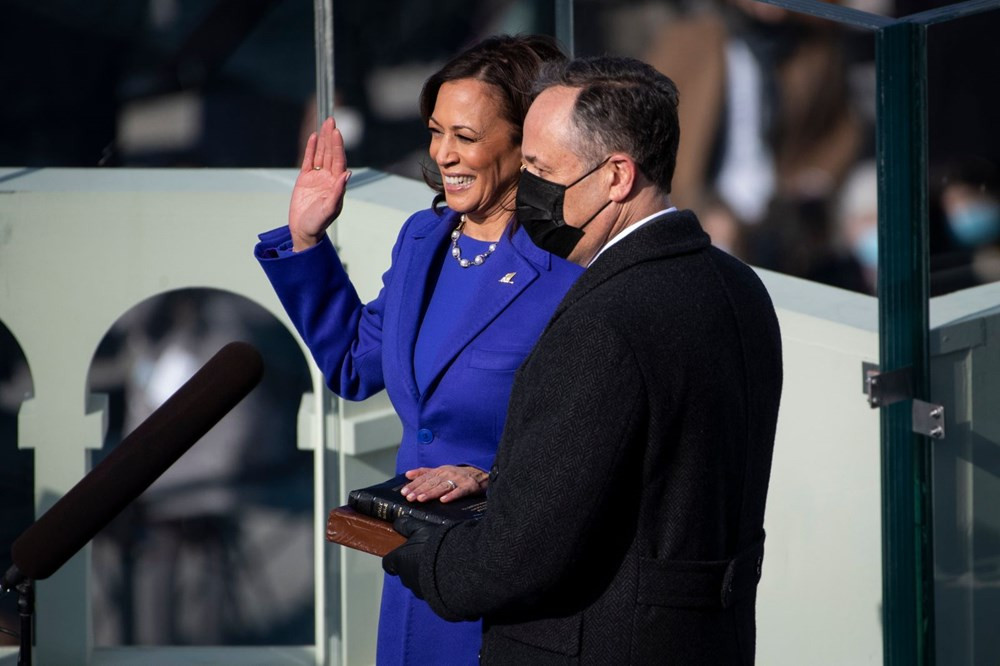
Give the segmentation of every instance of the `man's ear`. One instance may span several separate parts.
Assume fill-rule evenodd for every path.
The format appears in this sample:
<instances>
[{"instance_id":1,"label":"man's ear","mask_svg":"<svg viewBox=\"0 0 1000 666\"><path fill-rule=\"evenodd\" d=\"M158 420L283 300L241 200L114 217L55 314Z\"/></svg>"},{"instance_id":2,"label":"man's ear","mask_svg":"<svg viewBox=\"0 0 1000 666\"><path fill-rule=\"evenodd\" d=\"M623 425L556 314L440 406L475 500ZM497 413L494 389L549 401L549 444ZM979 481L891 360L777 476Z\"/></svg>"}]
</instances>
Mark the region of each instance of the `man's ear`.
<instances>
[{"instance_id":1,"label":"man's ear","mask_svg":"<svg viewBox=\"0 0 1000 666\"><path fill-rule=\"evenodd\" d=\"M612 201L620 203L626 200L633 192L637 186L638 168L633 159L624 153L614 153L609 159L609 165L612 176L611 186L609 196Z\"/></svg>"}]
</instances>

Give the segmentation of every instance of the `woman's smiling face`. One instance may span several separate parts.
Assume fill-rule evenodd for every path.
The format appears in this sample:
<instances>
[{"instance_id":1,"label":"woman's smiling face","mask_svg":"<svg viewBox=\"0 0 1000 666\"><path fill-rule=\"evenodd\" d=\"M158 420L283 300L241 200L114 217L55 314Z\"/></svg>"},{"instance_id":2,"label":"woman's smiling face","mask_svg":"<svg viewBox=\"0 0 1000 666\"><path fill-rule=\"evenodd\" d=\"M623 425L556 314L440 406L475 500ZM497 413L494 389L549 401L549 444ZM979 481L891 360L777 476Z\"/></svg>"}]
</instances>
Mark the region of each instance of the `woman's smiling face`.
<instances>
[{"instance_id":1,"label":"woman's smiling face","mask_svg":"<svg viewBox=\"0 0 1000 666\"><path fill-rule=\"evenodd\" d=\"M501 101L493 86L475 79L461 79L442 83L428 125L431 136L429 152L440 171L447 205L453 210L464 213L477 222L496 217L508 218L512 215L514 199L521 161L520 146L514 141L519 131L502 116Z\"/></svg>"}]
</instances>

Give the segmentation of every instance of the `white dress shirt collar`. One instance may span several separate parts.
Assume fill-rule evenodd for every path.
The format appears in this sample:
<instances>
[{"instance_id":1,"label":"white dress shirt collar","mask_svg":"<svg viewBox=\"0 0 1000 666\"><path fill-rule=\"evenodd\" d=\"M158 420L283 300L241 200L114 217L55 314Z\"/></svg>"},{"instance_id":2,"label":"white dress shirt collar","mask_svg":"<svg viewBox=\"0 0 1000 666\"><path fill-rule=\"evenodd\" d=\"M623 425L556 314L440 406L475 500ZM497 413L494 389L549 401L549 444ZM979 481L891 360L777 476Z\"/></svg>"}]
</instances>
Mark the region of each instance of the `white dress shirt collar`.
<instances>
[{"instance_id":1,"label":"white dress shirt collar","mask_svg":"<svg viewBox=\"0 0 1000 666\"><path fill-rule=\"evenodd\" d=\"M596 261L599 256L609 248L637 230L637 229L658 217L665 214L678 211L676 207L671 207L659 211L640 220L627 227L604 245L591 260L588 264L588 268Z\"/></svg>"}]
</instances>

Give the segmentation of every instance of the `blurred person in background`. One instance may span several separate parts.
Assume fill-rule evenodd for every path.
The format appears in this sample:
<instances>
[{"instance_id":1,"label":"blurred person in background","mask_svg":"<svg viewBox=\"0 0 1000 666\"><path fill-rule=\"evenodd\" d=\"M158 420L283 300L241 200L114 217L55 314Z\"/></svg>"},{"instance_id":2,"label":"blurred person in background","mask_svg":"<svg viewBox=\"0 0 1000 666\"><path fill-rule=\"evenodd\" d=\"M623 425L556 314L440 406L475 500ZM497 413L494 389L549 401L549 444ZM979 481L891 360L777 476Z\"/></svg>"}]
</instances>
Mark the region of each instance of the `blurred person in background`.
<instances>
[{"instance_id":1,"label":"blurred person in background","mask_svg":"<svg viewBox=\"0 0 1000 666\"><path fill-rule=\"evenodd\" d=\"M731 0L721 3L685 3L664 27L645 59L674 78L680 92L680 121L686 132L679 150L676 189L683 194L677 205L700 209L723 205L736 229L718 230L712 236L729 239L725 244L742 247L740 254L750 261L781 268L788 222L781 213L803 206L806 210L799 218L810 218L814 203L832 195L861 151L863 123L852 105L846 73L844 32L838 25L751 0ZM751 232L753 240L735 241Z\"/></svg>"},{"instance_id":2,"label":"blurred person in background","mask_svg":"<svg viewBox=\"0 0 1000 666\"><path fill-rule=\"evenodd\" d=\"M878 255L878 186L876 165L875 161L864 161L855 166L847 177L831 206L833 219L831 240L827 254L817 260L805 278L838 287L872 295L876 295Z\"/></svg>"},{"instance_id":3,"label":"blurred person in background","mask_svg":"<svg viewBox=\"0 0 1000 666\"><path fill-rule=\"evenodd\" d=\"M249 300L216 290L186 288L145 300L119 319L100 345L88 376L90 391L109 395L110 422L104 448L91 454L95 465L228 342L243 339L266 351L264 376L257 387L94 538L92 552L92 618L95 645L292 645L312 642L310 618L313 611L312 457L295 446L295 420L302 393L310 388L307 366L290 333L270 314Z\"/></svg>"},{"instance_id":4,"label":"blurred person in background","mask_svg":"<svg viewBox=\"0 0 1000 666\"><path fill-rule=\"evenodd\" d=\"M931 293L935 295L1000 280L1000 174L996 165L980 156L966 156L945 167L936 187L936 203L939 208L945 232L945 238L931 249Z\"/></svg>"},{"instance_id":5,"label":"blurred person in background","mask_svg":"<svg viewBox=\"0 0 1000 666\"><path fill-rule=\"evenodd\" d=\"M756 264L802 275L828 252L830 218L826 206L855 158L864 151L862 104L851 78L858 59L865 57L847 32L832 24L751 0L684 0L668 3L628 2L609 7L593 2L578 18L589 31L587 44L578 45L578 52L598 53L621 52L649 62L678 81L681 121L685 128L676 177L681 205L696 208L703 226L716 246ZM608 19L595 27L594 13Z\"/></svg>"}]
</instances>

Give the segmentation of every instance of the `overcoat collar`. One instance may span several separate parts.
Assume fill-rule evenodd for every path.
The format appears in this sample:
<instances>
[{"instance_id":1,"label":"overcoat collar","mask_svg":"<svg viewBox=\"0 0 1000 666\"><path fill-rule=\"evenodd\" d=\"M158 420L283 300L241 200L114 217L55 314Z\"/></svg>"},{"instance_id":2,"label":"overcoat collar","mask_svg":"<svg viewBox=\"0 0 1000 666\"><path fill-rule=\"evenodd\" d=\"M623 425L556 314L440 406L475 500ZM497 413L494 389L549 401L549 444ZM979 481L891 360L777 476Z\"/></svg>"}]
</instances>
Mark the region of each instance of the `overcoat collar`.
<instances>
[{"instance_id":1,"label":"overcoat collar","mask_svg":"<svg viewBox=\"0 0 1000 666\"><path fill-rule=\"evenodd\" d=\"M583 274L571 288L554 313L553 320L587 293L624 270L639 263L702 250L710 246L710 238L703 230L695 214L690 209L668 213L653 219L629 236L605 251Z\"/></svg>"},{"instance_id":2,"label":"overcoat collar","mask_svg":"<svg viewBox=\"0 0 1000 666\"><path fill-rule=\"evenodd\" d=\"M469 270L482 271L480 286L468 312L455 314L463 323L455 329L455 337L444 344L431 366L431 380L423 392L433 388L440 376L462 351L539 276L539 270L549 270L552 256L535 246L520 227L511 237L506 230L501 241L510 243L513 251L504 253L502 261L492 260ZM404 279L397 321L397 367L403 368L407 387L415 398L420 398L422 392L416 381L413 366L414 351L425 303L429 302L429 291L435 286L427 280L435 261L440 261L447 250L451 231L458 225L458 214L446 207L441 216L431 216L410 231L412 250L399 257L403 259L402 274Z\"/></svg>"}]
</instances>

